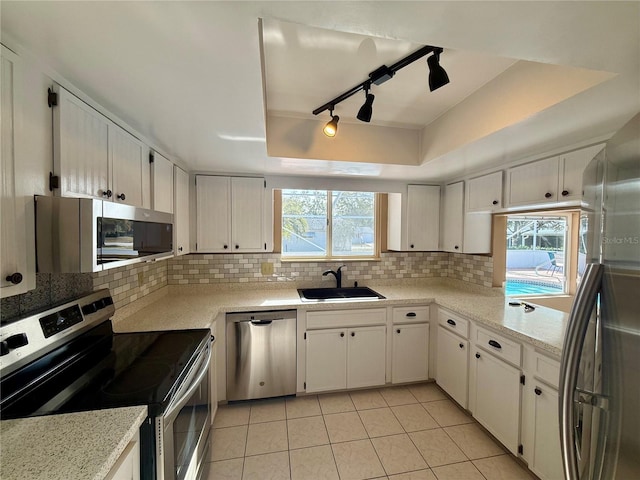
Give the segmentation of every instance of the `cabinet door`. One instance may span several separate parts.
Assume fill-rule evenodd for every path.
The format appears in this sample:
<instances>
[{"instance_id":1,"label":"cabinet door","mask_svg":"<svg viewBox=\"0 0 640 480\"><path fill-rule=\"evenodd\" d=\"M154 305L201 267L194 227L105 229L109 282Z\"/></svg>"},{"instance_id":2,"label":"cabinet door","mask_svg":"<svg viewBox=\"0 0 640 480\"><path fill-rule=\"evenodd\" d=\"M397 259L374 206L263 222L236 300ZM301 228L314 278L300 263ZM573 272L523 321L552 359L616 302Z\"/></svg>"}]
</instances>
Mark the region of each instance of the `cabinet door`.
<instances>
[{"instance_id":1,"label":"cabinet door","mask_svg":"<svg viewBox=\"0 0 640 480\"><path fill-rule=\"evenodd\" d=\"M231 213L232 243L234 252L265 251L263 232L264 194L264 178L231 177Z\"/></svg>"},{"instance_id":2,"label":"cabinet door","mask_svg":"<svg viewBox=\"0 0 640 480\"><path fill-rule=\"evenodd\" d=\"M440 188L439 186L417 185L408 185L407 212L408 249L411 251L432 251L438 249L439 237Z\"/></svg>"},{"instance_id":3,"label":"cabinet door","mask_svg":"<svg viewBox=\"0 0 640 480\"><path fill-rule=\"evenodd\" d=\"M467 194L466 198L467 212L489 212L502 207L502 171L495 173L472 179L467 182Z\"/></svg>"},{"instance_id":4,"label":"cabinet door","mask_svg":"<svg viewBox=\"0 0 640 480\"><path fill-rule=\"evenodd\" d=\"M550 158L515 167L508 170L508 195L507 206L533 205L543 203L547 203L556 201L558 197L557 193L558 183L558 157Z\"/></svg>"},{"instance_id":5,"label":"cabinet door","mask_svg":"<svg viewBox=\"0 0 640 480\"><path fill-rule=\"evenodd\" d=\"M196 191L197 203L196 208L197 228L196 250L200 252L222 252L229 251L231 218L230 217L230 178L218 176L196 176Z\"/></svg>"},{"instance_id":6,"label":"cabinet door","mask_svg":"<svg viewBox=\"0 0 640 480\"><path fill-rule=\"evenodd\" d=\"M107 198L109 193L112 189L109 177L109 121L95 110L64 89L58 88L58 106L53 109L54 121L54 172L60 176L60 195L101 198Z\"/></svg>"},{"instance_id":7,"label":"cabinet door","mask_svg":"<svg viewBox=\"0 0 640 480\"><path fill-rule=\"evenodd\" d=\"M543 480L552 480L564 478L560 446L558 406L558 392L550 387L534 385L533 391L534 401L534 434L533 459L530 469Z\"/></svg>"},{"instance_id":8,"label":"cabinet door","mask_svg":"<svg viewBox=\"0 0 640 480\"><path fill-rule=\"evenodd\" d=\"M152 177L152 188L153 204L152 208L156 211L170 213L174 213L174 181L173 176L174 172L172 162L156 152L153 157L153 162L151 167Z\"/></svg>"},{"instance_id":9,"label":"cabinet door","mask_svg":"<svg viewBox=\"0 0 640 480\"><path fill-rule=\"evenodd\" d=\"M175 250L176 256L187 254L191 251L189 244L190 239L189 196L189 174L176 166L174 169L174 201L174 224Z\"/></svg>"},{"instance_id":10,"label":"cabinet door","mask_svg":"<svg viewBox=\"0 0 640 480\"><path fill-rule=\"evenodd\" d=\"M347 388L347 329L330 329L324 330L306 331L306 389L308 393L343 389Z\"/></svg>"},{"instance_id":11,"label":"cabinet door","mask_svg":"<svg viewBox=\"0 0 640 480\"><path fill-rule=\"evenodd\" d=\"M451 252L462 252L463 228L463 205L464 185L462 181L445 187L444 210L444 223L443 250Z\"/></svg>"},{"instance_id":12,"label":"cabinet door","mask_svg":"<svg viewBox=\"0 0 640 480\"><path fill-rule=\"evenodd\" d=\"M0 61L0 91L1 123L0 192L0 295L1 298L26 292L36 272L27 272L28 267L27 260L28 243L26 239L27 225L25 196L17 197L16 186L16 166L20 148L18 140L19 109L17 103L21 98L16 90L21 87L17 77L19 59L16 55L2 47Z\"/></svg>"},{"instance_id":13,"label":"cabinet door","mask_svg":"<svg viewBox=\"0 0 640 480\"><path fill-rule=\"evenodd\" d=\"M589 163L604 146L601 144L565 154L561 156L560 169L560 183L558 200L565 201L582 200L582 181L585 168Z\"/></svg>"},{"instance_id":14,"label":"cabinet door","mask_svg":"<svg viewBox=\"0 0 640 480\"><path fill-rule=\"evenodd\" d=\"M386 348L386 326L375 326L373 327L366 327L349 329L348 334L347 367L347 388L354 388L383 385L385 382Z\"/></svg>"},{"instance_id":15,"label":"cabinet door","mask_svg":"<svg viewBox=\"0 0 640 480\"><path fill-rule=\"evenodd\" d=\"M520 402L520 371L515 368L485 352L477 350L474 356L476 374L474 390L476 395L473 416L513 453L517 454L519 434Z\"/></svg>"},{"instance_id":16,"label":"cabinet door","mask_svg":"<svg viewBox=\"0 0 640 480\"><path fill-rule=\"evenodd\" d=\"M467 408L468 402L468 358L469 342L461 338L440 326L438 327L437 348L437 364L436 382L440 386L463 408Z\"/></svg>"},{"instance_id":17,"label":"cabinet door","mask_svg":"<svg viewBox=\"0 0 640 480\"><path fill-rule=\"evenodd\" d=\"M148 162L146 156L147 149L144 144L124 130L114 124L109 124L109 146L112 165L113 191L112 201L140 207L150 208L149 175Z\"/></svg>"},{"instance_id":18,"label":"cabinet door","mask_svg":"<svg viewBox=\"0 0 640 480\"><path fill-rule=\"evenodd\" d=\"M428 363L429 351L429 323L421 323L423 324L399 325L393 326L392 357L392 373L391 377L392 383L401 383L427 380L429 377Z\"/></svg>"}]
</instances>

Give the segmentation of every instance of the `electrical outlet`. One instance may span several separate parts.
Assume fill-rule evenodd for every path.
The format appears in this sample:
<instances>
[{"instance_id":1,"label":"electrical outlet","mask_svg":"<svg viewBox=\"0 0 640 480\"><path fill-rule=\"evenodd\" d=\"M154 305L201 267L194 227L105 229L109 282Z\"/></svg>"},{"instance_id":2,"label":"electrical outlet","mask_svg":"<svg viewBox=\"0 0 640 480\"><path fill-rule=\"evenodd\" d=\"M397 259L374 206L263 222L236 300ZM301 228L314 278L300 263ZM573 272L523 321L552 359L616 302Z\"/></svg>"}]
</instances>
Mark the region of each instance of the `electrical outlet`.
<instances>
[{"instance_id":1,"label":"electrical outlet","mask_svg":"<svg viewBox=\"0 0 640 480\"><path fill-rule=\"evenodd\" d=\"M269 262L264 262L262 263L261 264L261 274L264 275L273 275L274 271L274 267L273 263Z\"/></svg>"},{"instance_id":2,"label":"electrical outlet","mask_svg":"<svg viewBox=\"0 0 640 480\"><path fill-rule=\"evenodd\" d=\"M138 286L142 286L144 282L144 272L140 272L137 274L138 282Z\"/></svg>"}]
</instances>

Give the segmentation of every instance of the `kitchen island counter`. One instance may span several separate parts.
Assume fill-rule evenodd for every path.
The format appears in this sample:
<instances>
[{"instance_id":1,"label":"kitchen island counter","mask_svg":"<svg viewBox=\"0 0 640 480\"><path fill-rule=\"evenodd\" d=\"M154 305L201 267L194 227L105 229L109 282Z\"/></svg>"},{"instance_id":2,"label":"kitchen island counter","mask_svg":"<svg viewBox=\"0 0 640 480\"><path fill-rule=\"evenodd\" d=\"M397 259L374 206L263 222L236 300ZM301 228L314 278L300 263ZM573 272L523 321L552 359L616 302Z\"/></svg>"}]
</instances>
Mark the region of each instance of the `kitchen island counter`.
<instances>
[{"instance_id":1,"label":"kitchen island counter","mask_svg":"<svg viewBox=\"0 0 640 480\"><path fill-rule=\"evenodd\" d=\"M564 312L536 305L535 311L526 312L522 306L516 307L508 305L510 298L505 297L500 289L482 287L451 279L435 279L420 282L391 285L367 285L387 298L378 300L303 302L294 287L288 285L236 284L232 286L204 285L169 286L119 310L114 318L114 331L120 332L199 328L208 328L220 313L283 309L314 310L333 310L425 304L435 303L463 316L529 343L555 356L560 356L568 317Z\"/></svg>"},{"instance_id":2,"label":"kitchen island counter","mask_svg":"<svg viewBox=\"0 0 640 480\"><path fill-rule=\"evenodd\" d=\"M30 479L34 480L103 479L110 471L135 435L147 415L147 406L130 407L8 420L0 421L0 477L4 480Z\"/></svg>"}]
</instances>

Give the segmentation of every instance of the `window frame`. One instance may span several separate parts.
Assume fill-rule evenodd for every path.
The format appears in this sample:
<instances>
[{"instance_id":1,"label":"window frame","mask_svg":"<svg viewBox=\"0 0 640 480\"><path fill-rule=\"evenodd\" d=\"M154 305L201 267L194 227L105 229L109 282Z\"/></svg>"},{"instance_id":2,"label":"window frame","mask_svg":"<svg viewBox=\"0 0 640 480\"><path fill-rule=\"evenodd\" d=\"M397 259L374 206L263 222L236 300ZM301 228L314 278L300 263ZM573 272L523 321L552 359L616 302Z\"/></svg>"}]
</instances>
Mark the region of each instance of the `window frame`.
<instances>
[{"instance_id":1,"label":"window frame","mask_svg":"<svg viewBox=\"0 0 640 480\"><path fill-rule=\"evenodd\" d=\"M318 262L349 261L380 261L382 249L383 225L387 219L383 216L385 211L383 207L385 195L375 192L368 192L361 190L333 190L318 188L308 188L304 189L296 188L291 189L283 188L274 191L275 200L274 205L274 253L280 253L280 260L284 262ZM320 256L316 255L305 255L301 256L291 255L283 255L282 248L283 237L282 232L282 217L283 213L282 204L282 190L321 191L327 193L327 228L326 232L327 240L327 255ZM333 228L332 205L333 193L338 191L349 192L374 193L374 214L373 218L374 222L374 251L372 255L367 255L333 256L333 243L332 232Z\"/></svg>"}]
</instances>

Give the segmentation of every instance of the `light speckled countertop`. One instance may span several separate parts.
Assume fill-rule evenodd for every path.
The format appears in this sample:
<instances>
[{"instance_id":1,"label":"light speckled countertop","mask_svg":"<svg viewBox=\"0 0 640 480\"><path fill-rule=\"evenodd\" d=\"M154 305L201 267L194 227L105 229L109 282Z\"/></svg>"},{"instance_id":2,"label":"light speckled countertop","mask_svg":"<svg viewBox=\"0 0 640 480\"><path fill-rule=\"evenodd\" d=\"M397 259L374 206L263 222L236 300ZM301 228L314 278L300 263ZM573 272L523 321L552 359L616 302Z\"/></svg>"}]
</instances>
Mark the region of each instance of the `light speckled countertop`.
<instances>
[{"instance_id":1,"label":"light speckled countertop","mask_svg":"<svg viewBox=\"0 0 640 480\"><path fill-rule=\"evenodd\" d=\"M386 297L386 300L363 301L328 301L316 303L302 302L295 288L285 285L274 286L250 284L230 286L197 285L179 286L169 286L120 310L114 318L114 331L121 332L199 328L208 328L220 313L246 311L295 308L301 310L321 310L342 309L435 303L482 324L504 332L515 338L531 343L538 348L556 356L560 356L568 317L564 312L539 306L533 312L525 313L523 307L511 307L501 290L476 286L450 279L435 279L412 284L394 285L367 285ZM535 299L528 302L535 305Z\"/></svg>"},{"instance_id":2,"label":"light speckled countertop","mask_svg":"<svg viewBox=\"0 0 640 480\"><path fill-rule=\"evenodd\" d=\"M103 479L110 471L147 416L147 406L131 407L10 420L0 421L0 477L4 480L36 480Z\"/></svg>"}]
</instances>

